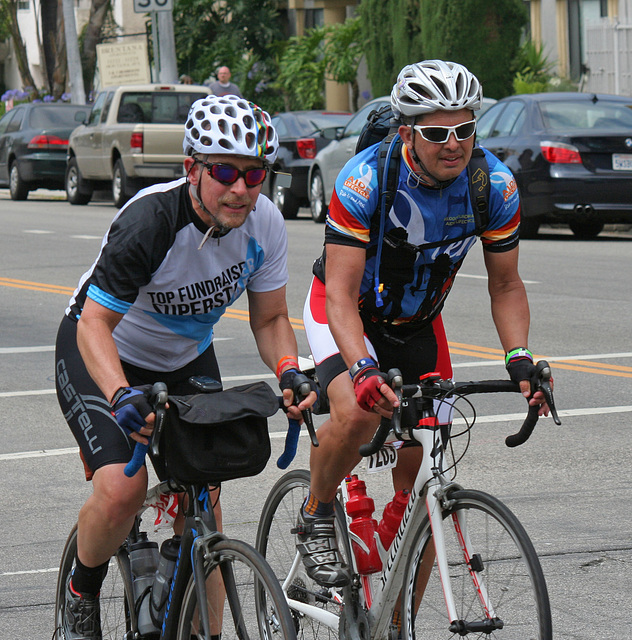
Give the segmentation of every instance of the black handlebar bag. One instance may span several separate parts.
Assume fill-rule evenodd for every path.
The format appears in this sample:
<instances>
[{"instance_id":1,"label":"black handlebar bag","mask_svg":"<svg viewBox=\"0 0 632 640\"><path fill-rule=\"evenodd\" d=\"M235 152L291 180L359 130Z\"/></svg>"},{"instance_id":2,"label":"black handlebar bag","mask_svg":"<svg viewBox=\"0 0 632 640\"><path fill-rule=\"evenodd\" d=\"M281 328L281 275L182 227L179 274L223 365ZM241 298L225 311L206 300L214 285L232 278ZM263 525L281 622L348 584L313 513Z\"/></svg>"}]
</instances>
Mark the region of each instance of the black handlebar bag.
<instances>
[{"instance_id":1,"label":"black handlebar bag","mask_svg":"<svg viewBox=\"0 0 632 640\"><path fill-rule=\"evenodd\" d=\"M169 396L169 406L160 449L163 457L167 476L183 483L217 484L232 479L257 475L265 468L271 453L267 418L275 414L279 408L277 396L265 381L236 387L219 392L184 396Z\"/></svg>"}]
</instances>

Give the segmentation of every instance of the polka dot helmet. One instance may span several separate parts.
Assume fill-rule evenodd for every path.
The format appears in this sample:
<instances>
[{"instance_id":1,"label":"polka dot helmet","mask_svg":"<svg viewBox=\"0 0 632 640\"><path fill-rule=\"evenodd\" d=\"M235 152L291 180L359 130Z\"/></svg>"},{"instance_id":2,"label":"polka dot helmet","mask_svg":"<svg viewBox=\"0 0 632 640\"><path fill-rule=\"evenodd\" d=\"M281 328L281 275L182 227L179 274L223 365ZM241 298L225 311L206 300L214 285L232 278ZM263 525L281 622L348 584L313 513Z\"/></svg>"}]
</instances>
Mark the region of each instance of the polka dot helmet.
<instances>
[{"instance_id":1,"label":"polka dot helmet","mask_svg":"<svg viewBox=\"0 0 632 640\"><path fill-rule=\"evenodd\" d=\"M195 153L206 154L232 154L260 158L269 163L274 162L278 152L278 137L268 113L253 103L233 95L228 95L221 97L210 95L205 98L197 100L191 105L185 125L185 133L183 143L184 154L189 157Z\"/></svg>"},{"instance_id":2,"label":"polka dot helmet","mask_svg":"<svg viewBox=\"0 0 632 640\"><path fill-rule=\"evenodd\" d=\"M396 116L417 116L441 110L451 111L466 108L474 111L480 109L482 102L482 88L477 78L465 67L461 64L439 60L428 60L406 66L400 72L391 94L391 104Z\"/></svg>"}]
</instances>

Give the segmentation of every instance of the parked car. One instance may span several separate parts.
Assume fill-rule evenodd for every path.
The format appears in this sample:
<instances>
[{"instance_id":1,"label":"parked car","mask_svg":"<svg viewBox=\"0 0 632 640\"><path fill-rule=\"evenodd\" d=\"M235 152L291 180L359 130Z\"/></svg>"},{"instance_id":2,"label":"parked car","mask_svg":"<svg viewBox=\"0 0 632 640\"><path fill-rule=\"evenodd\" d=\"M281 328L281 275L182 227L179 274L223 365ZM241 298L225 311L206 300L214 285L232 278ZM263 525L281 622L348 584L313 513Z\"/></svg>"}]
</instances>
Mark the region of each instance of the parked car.
<instances>
[{"instance_id":1,"label":"parked car","mask_svg":"<svg viewBox=\"0 0 632 640\"><path fill-rule=\"evenodd\" d=\"M9 187L10 195L13 200L25 200L28 196L29 191L40 188L63 189L66 164L66 153L69 135L88 115L90 107L58 103L53 104L39 103L20 104L7 112L0 120L0 185Z\"/></svg>"},{"instance_id":2,"label":"parked car","mask_svg":"<svg viewBox=\"0 0 632 640\"><path fill-rule=\"evenodd\" d=\"M509 167L515 176L521 199L521 236L535 237L542 222L566 223L578 238L594 238L600 233L605 223L632 222L632 98L612 95L581 93L542 93L512 96L501 100L480 118L477 133L480 144L491 151Z\"/></svg>"},{"instance_id":3,"label":"parked car","mask_svg":"<svg viewBox=\"0 0 632 640\"><path fill-rule=\"evenodd\" d=\"M327 129L322 132L325 137L333 137L333 141L317 154L309 170L309 202L312 218L316 222L325 222L327 211L337 176L348 160L354 155L359 135L370 113L385 106L390 104L390 96L384 96L369 101L354 114L343 130L337 129ZM483 105L477 116L497 102L494 98L483 98Z\"/></svg>"},{"instance_id":4,"label":"parked car","mask_svg":"<svg viewBox=\"0 0 632 640\"><path fill-rule=\"evenodd\" d=\"M68 201L74 205L88 204L94 190L111 188L114 205L120 207L140 189L150 184L174 179L183 175L183 149L184 125L191 103L208 95L208 87L193 85L147 84L104 88L98 95L85 124L77 128L69 138L65 184Z\"/></svg>"},{"instance_id":5,"label":"parked car","mask_svg":"<svg viewBox=\"0 0 632 640\"><path fill-rule=\"evenodd\" d=\"M358 138L370 112L390 104L390 98L386 96L369 101L356 112L343 129L327 129L323 131L323 136L334 139L325 148L318 152L309 170L308 182L309 186L309 202L312 218L316 222L324 222L337 175L349 159L354 155Z\"/></svg>"},{"instance_id":6,"label":"parked car","mask_svg":"<svg viewBox=\"0 0 632 640\"><path fill-rule=\"evenodd\" d=\"M309 204L307 181L309 168L318 151L330 143L332 139L321 136L321 130L325 128L342 128L353 115L349 112L339 112L316 110L304 110L276 113L271 120L278 133L280 146L278 155L263 189L281 211L285 219L292 219L297 216L299 208ZM282 179L275 175L275 171L292 174L290 187L284 186Z\"/></svg>"}]
</instances>

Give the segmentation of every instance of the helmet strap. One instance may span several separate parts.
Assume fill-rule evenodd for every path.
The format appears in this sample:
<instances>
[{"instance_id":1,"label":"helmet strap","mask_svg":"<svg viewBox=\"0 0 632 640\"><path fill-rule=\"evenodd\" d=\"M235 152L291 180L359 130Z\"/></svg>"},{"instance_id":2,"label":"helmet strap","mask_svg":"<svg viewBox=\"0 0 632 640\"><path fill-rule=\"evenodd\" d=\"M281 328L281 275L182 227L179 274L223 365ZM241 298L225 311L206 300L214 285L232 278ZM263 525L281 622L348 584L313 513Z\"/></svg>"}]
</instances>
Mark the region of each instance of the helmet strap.
<instances>
[{"instance_id":1,"label":"helmet strap","mask_svg":"<svg viewBox=\"0 0 632 640\"><path fill-rule=\"evenodd\" d=\"M232 229L221 224L213 213L207 208L203 202L199 191L202 178L203 170L196 185L192 184L188 181L188 174L187 177L187 182L189 182L190 193L198 204L204 213L210 217L213 222L212 226L210 226L198 248L199 251L209 237L219 238L224 236Z\"/></svg>"}]
</instances>

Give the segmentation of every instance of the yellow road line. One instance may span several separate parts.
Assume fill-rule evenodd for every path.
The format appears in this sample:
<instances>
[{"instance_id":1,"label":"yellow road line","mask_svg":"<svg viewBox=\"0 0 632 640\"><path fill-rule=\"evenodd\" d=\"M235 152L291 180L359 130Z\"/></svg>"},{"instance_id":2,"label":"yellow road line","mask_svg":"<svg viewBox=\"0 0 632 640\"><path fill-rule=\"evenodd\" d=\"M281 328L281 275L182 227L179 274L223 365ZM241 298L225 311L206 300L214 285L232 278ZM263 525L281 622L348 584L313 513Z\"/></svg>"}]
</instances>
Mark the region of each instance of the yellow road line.
<instances>
[{"instance_id":1,"label":"yellow road line","mask_svg":"<svg viewBox=\"0 0 632 640\"><path fill-rule=\"evenodd\" d=\"M569 359L567 360L557 360L553 362L554 369L559 369L619 377L632 378L632 367L580 360ZM455 342L448 342L451 353L487 360L497 360L503 358L504 352L500 349ZM0 277L0 286L67 295L71 295L75 289L70 287ZM249 311L231 308L224 313L225 317L245 321L249 321ZM303 320L289 317L290 323L295 330L304 330ZM537 359L546 359L546 356L533 356Z\"/></svg>"}]
</instances>

